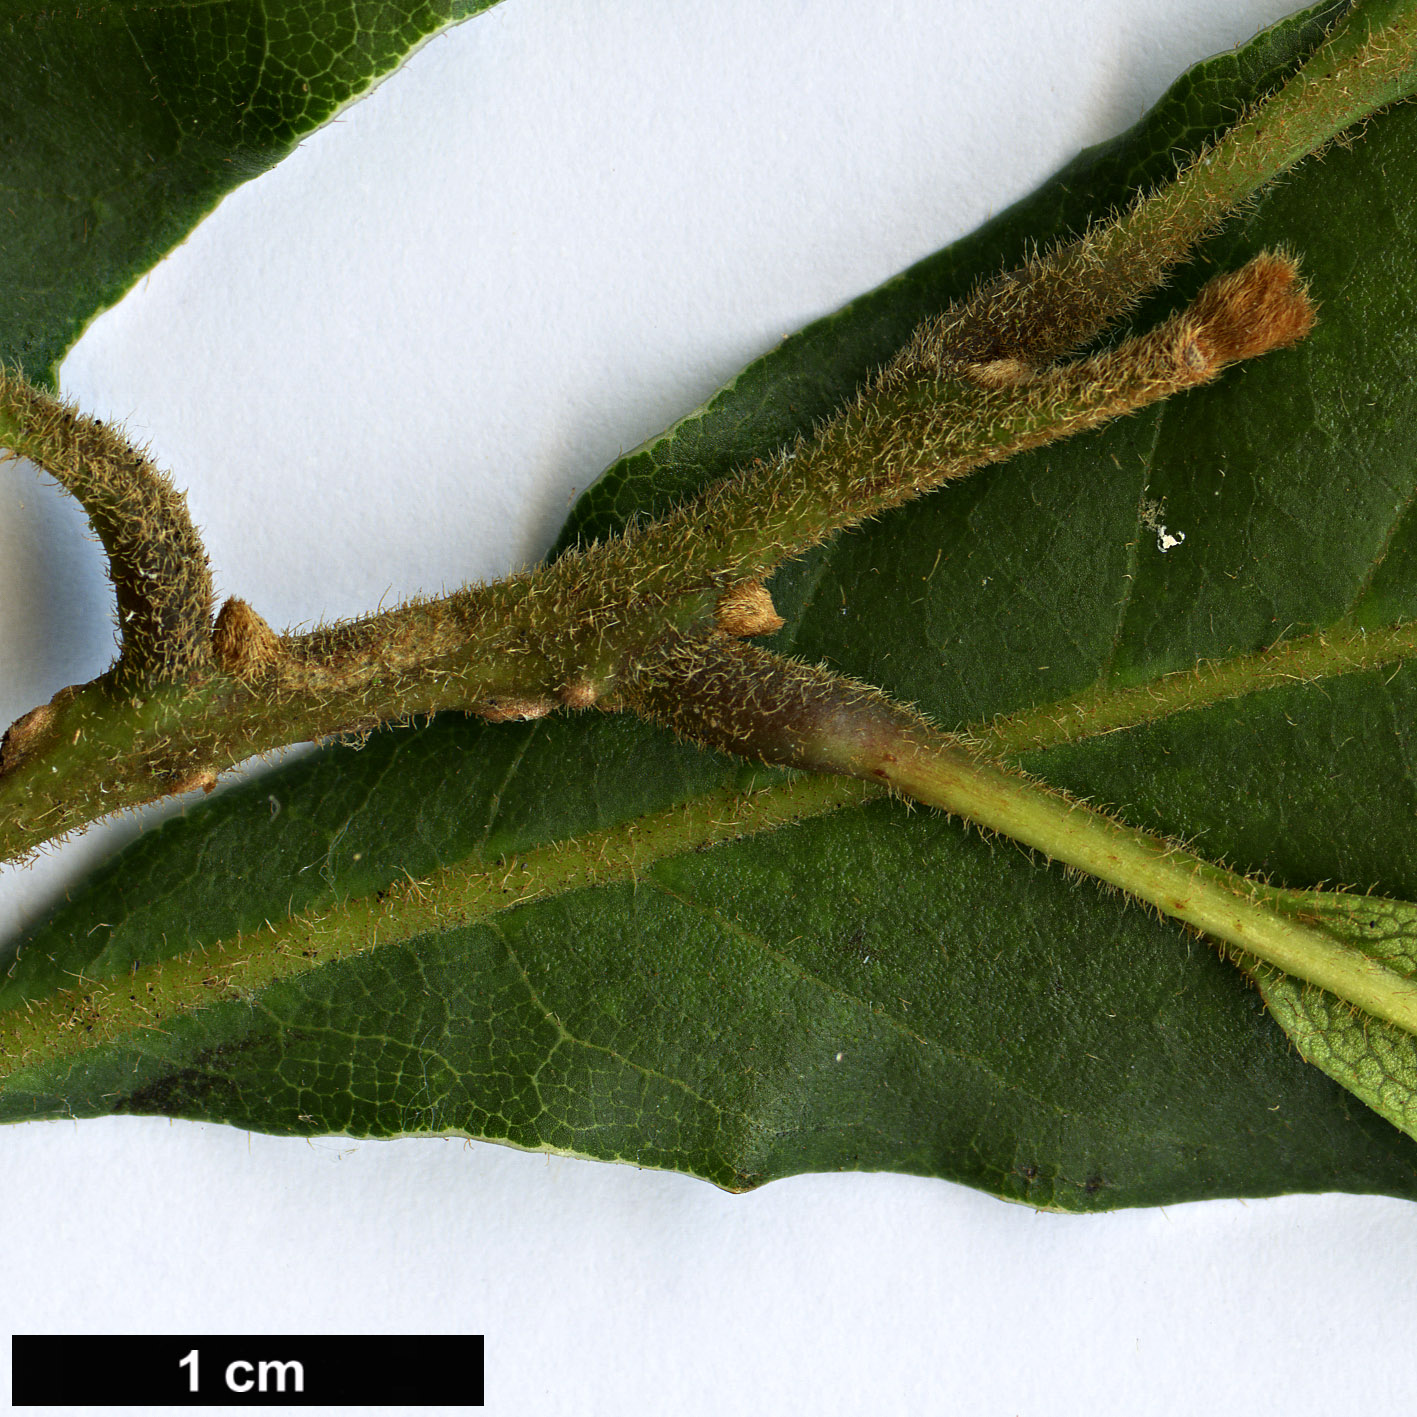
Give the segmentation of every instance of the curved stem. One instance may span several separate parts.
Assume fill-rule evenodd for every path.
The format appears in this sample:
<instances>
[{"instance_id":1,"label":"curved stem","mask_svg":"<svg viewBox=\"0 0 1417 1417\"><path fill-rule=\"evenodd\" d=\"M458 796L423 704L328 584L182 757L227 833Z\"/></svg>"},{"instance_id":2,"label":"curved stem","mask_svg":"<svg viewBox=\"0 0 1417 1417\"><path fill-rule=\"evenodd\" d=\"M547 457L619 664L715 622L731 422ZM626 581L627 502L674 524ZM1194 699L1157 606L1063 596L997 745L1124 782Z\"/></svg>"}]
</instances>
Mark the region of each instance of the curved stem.
<instances>
[{"instance_id":1,"label":"curved stem","mask_svg":"<svg viewBox=\"0 0 1417 1417\"><path fill-rule=\"evenodd\" d=\"M797 460L748 471L663 519L601 545L577 550L538 570L303 635L278 636L242 601L229 601L209 633L205 603L183 591L205 658L184 651L187 672L140 680L122 675L131 645L108 680L66 691L12 727L0 748L0 858L20 853L93 819L177 791L213 785L219 773L256 754L297 741L365 731L393 719L457 708L495 719L537 717L559 707L615 706L618 688L665 633L697 635L716 625L748 635L777 627L760 575L835 531L966 470L1077 431L1212 378L1231 361L1288 342L1307 330L1313 313L1290 261L1262 255L1239 272L1213 280L1188 310L1105 354L1024 379L939 385L936 381L864 403ZM91 481L108 496L122 481L105 462L103 479L80 468L64 485L82 488L97 523ZM156 593L146 611L155 624L172 615L170 600ZM124 463L132 475L131 500L145 494L153 477ZM134 558L123 541L113 558L115 581ZM205 557L191 551L207 590ZM165 573L151 582L161 593L174 579ZM31 435L25 445L59 461ZM90 446L107 446L90 424ZM139 549L152 525L140 519Z\"/></svg>"},{"instance_id":2,"label":"curved stem","mask_svg":"<svg viewBox=\"0 0 1417 1417\"><path fill-rule=\"evenodd\" d=\"M178 680L209 665L213 590L204 547L189 515L183 495L166 476L116 431L77 412L74 408L0 368L0 446L30 460L54 477L83 507L106 552L116 596L122 651L112 677L127 688Z\"/></svg>"}]
</instances>

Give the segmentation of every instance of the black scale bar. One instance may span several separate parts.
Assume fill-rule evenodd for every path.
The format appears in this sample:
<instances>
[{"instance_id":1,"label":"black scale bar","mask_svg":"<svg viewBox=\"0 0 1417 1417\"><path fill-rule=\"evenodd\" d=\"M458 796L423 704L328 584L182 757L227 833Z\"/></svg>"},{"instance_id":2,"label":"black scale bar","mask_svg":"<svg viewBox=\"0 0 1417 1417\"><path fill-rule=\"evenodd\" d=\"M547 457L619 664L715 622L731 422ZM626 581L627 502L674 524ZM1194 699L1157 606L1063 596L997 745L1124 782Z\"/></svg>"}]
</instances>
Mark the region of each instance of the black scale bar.
<instances>
[{"instance_id":1,"label":"black scale bar","mask_svg":"<svg viewBox=\"0 0 1417 1417\"><path fill-rule=\"evenodd\" d=\"M358 1407L433 1406L446 1410L484 1405L484 1336L279 1336L16 1336L12 1338L12 1403L15 1407L72 1405L161 1407L342 1405Z\"/></svg>"}]
</instances>

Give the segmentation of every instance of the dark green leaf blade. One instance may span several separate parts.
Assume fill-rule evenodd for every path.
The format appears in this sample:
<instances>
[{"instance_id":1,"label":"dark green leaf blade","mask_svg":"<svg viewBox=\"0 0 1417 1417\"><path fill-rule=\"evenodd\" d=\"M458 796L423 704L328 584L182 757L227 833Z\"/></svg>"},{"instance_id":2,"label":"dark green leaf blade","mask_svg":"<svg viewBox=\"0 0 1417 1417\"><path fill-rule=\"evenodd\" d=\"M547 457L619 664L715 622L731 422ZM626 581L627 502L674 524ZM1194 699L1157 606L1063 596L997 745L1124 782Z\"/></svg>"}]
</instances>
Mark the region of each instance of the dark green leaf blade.
<instances>
[{"instance_id":1,"label":"dark green leaf blade","mask_svg":"<svg viewBox=\"0 0 1417 1417\"><path fill-rule=\"evenodd\" d=\"M250 0L153 4L106 0L94 5L41 8L10 2L0 10L0 67L6 75L0 109L0 362L25 369L32 379L52 379L57 363L94 315L116 301L141 273L182 240L226 192L269 168L441 28L489 8L496 0L393 0L254 3Z\"/></svg>"},{"instance_id":2,"label":"dark green leaf blade","mask_svg":"<svg viewBox=\"0 0 1417 1417\"><path fill-rule=\"evenodd\" d=\"M1101 926L1094 889L934 818L881 802L660 864L635 883L587 890L512 911L491 924L385 948L265 990L255 1004L225 1003L184 1023L10 1079L2 1095L5 1117L165 1112L292 1134L334 1130L360 1135L461 1132L494 1140L688 1171L735 1189L811 1169L890 1169L950 1177L1037 1205L1081 1211L1238 1193L1339 1188L1417 1195L1413 1144L1296 1056L1228 964L1140 911L1109 904ZM190 909L231 890L230 856L250 843L219 829L204 872L215 888L180 893ZM396 776L403 743L388 734L365 750ZM377 836L378 822L366 817L340 841L350 858ZM142 847L159 855L166 833L189 834L191 822L168 826ZM240 791L254 813L265 809L260 784ZM603 722L593 732L617 736L625 725ZM312 841L310 865L328 859Z\"/></svg>"},{"instance_id":3,"label":"dark green leaf blade","mask_svg":"<svg viewBox=\"0 0 1417 1417\"><path fill-rule=\"evenodd\" d=\"M736 1187L811 1168L878 1167L944 1175L1033 1203L1088 1209L1226 1194L1329 1188L1417 1195L1417 1146L1298 1059L1239 975L1177 929L939 820L879 803L657 863L638 883L590 888L312 972L125 1042L12 1077L1 1095L6 1117L156 1111L283 1131L456 1132L688 1170ZM982 720L1089 689L1150 680L1200 655L1245 653L1285 633L1400 607L1405 465L1384 455L1341 375L1366 366L1373 329L1334 318L1305 350L1284 354L1184 403L986 473L871 527L779 579L778 600L793 612L782 642L872 678L951 723ZM107 976L259 923L263 915L370 889L464 855L514 871L529 849L749 782L751 770L687 751L632 723L572 720L512 730L451 721L379 737L359 756L323 757L227 795L138 844L33 938L3 998L41 997L75 971ZM1296 887L1341 878L1410 894L1410 805L1369 789L1408 754L1406 671L1274 690L1037 756L1030 767ZM1258 206L1215 260L1281 237L1302 248L1320 296L1381 312L1385 340L1405 349L1414 284L1399 242L1357 258L1322 214L1336 172L1348 199L1376 191L1399 231L1411 226L1414 114L1398 113ZM1118 186L1090 194L1105 205L1121 199L1126 173L1224 118L1273 58L1227 57L1181 81L1174 140L1147 126L1115 153ZM825 366L876 317L870 300L803 335L804 358ZM1314 450L1313 429L1331 446L1369 449L1359 502L1332 497L1334 466ZM735 415L729 400L713 440L747 458L782 436ZM1315 538L1294 540L1294 486L1315 497L1323 573L1306 580ZM1380 413L1393 448L1413 438L1411 403L1393 394ZM1188 540L1165 554L1147 523L1163 512ZM663 485L624 482L646 504L683 486L667 463ZM1311 30L1290 22L1289 51ZM1227 507L1207 526L1207 496Z\"/></svg>"}]
</instances>

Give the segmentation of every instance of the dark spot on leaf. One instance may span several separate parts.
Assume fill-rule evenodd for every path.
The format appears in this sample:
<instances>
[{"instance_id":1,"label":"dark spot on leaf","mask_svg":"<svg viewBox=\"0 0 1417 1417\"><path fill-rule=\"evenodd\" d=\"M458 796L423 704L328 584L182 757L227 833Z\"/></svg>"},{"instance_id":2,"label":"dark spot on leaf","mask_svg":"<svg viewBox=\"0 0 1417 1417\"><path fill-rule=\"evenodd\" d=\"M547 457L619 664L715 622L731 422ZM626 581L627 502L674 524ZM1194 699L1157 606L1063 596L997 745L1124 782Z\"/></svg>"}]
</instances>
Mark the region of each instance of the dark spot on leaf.
<instances>
[{"instance_id":1,"label":"dark spot on leaf","mask_svg":"<svg viewBox=\"0 0 1417 1417\"><path fill-rule=\"evenodd\" d=\"M230 1076L232 1066L241 1056L268 1046L269 1039L257 1037L221 1045L197 1054L188 1066L176 1069L114 1101L111 1110L117 1114L184 1116L193 1115L218 1121L223 1115L239 1117L249 1104L249 1099L243 1100L241 1089Z\"/></svg>"}]
</instances>

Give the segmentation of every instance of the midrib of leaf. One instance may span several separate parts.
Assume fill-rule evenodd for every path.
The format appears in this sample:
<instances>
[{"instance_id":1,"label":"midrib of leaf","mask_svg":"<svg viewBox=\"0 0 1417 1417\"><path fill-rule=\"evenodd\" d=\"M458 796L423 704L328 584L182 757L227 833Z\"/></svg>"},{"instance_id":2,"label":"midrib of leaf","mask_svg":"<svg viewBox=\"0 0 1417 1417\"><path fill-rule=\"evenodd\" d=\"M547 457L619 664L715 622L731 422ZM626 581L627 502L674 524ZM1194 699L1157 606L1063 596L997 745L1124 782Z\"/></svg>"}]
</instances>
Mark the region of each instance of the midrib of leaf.
<instances>
[{"instance_id":1,"label":"midrib of leaf","mask_svg":"<svg viewBox=\"0 0 1417 1417\"><path fill-rule=\"evenodd\" d=\"M1259 653L1197 664L1195 670L1173 672L1141 684L1114 687L1095 686L1072 698L1006 715L973 730L969 736L988 752L1014 757L1132 728L1272 688L1372 669L1417 655L1417 622L1405 622L1372 630L1343 624L1326 631L1280 642Z\"/></svg>"},{"instance_id":2,"label":"midrib of leaf","mask_svg":"<svg viewBox=\"0 0 1417 1417\"><path fill-rule=\"evenodd\" d=\"M1030 704L1043 694L1058 701L1051 708L1062 721L1049 727L1033 723L1033 743L1028 740L1028 719L1049 712L1044 709L1030 709L1025 712L1012 713L986 727L977 726L975 732L977 738L984 740L992 733L1014 732L1020 734L1018 751L1025 752L1036 746L1040 731L1046 737L1051 734L1053 744L1058 745L1098 736L1184 712L1189 708L1203 709L1207 704L1245 694L1255 693L1271 686L1265 683L1266 655L1253 656L1258 671L1247 679L1243 673L1239 675L1240 682L1227 690L1223 685L1214 685L1193 702L1189 702L1180 690L1185 680L1191 677L1190 671L1169 677L1169 683L1160 677L1161 669L1176 669L1179 665L1195 663L1197 655L1209 652L1225 657L1220 664L1231 664L1229 657L1233 648L1253 648L1256 644L1269 643L1281 629L1281 621L1276 621L1264 631L1261 637L1241 634L1226 642L1217 642L1209 651L1204 644L1194 646L1183 643L1178 654L1171 658L1153 657L1148 666L1145 653L1114 677L1104 668L1102 681L1098 681L1098 666L1106 663L1107 638L1120 622L1106 612L1114 612L1124 587L1119 587L1114 580L1110 586L1104 586L1099 597L1098 622L1102 632L1097 648L1103 651L1077 674L1066 678L1056 678L1047 687L1031 684L1026 676L1010 688L1022 691L995 697L992 704L987 694L976 699L959 698L948 693L934 694L928 691L929 686L911 684L905 691L943 715L951 712L952 701L959 705L950 724L963 723L970 719L982 720L996 705L1012 711L1018 704ZM221 1028L232 1025L238 1038L247 1021L258 1015L270 1018L282 1017L284 1028L291 1031L297 1048L302 1029L308 1027L307 1016L281 1006L281 992L273 989L263 994L256 990L256 997L242 998L240 1003L228 1005L226 1009L208 1010L206 1016L209 1022L198 1019L183 1019L183 1027L173 1029L171 1035L155 1030L137 1034L126 1040L122 1046L76 1060L70 1074L72 1081L64 1085L73 1087L80 1077L92 1079L107 1065L104 1058L119 1059L113 1065L112 1082L100 1088L91 1089L101 1097L101 1105L107 1110L170 1110L183 1108L182 1098L163 1094L149 1095L142 1091L141 1083L130 1082L128 1059L139 1055L160 1063L166 1061L178 1069L179 1078L190 1062L192 1072L206 1074L216 1081L222 1077L224 1071L220 1055L209 1057L208 1052L199 1049L194 1052L186 1045L195 1037L217 1036ZM574 819L574 813L563 814L551 830L545 830L547 822L527 813L524 803L520 804L520 813L513 804L514 798L527 796L527 782L543 792L553 773L544 763L539 770L529 759L519 772L515 764L508 765L501 752L496 752L499 771L490 777L500 777L499 799L495 804L489 803L481 814L485 820L475 825L480 828L464 835L459 844L463 850L479 851L476 842L482 843L483 867L487 855L506 849L540 848L540 843L556 836L570 836L580 830L581 822ZM453 1067L451 1051L447 1057L432 1049L410 1044L407 1037L398 1038L398 1019L391 1019L382 1026L376 1016L374 1032L368 1032L362 1022L353 1023L348 1029L323 1029L317 1023L314 1032L341 1040L348 1038L352 1049L362 1040L366 1041L383 1039L396 1050L413 1049L401 1055L394 1072L418 1079L420 1059L425 1068L437 1058L444 1067ZM1122 1140L1120 1147L1110 1149L1113 1155L1127 1152L1127 1136L1165 1136L1177 1142L1195 1143L1196 1137L1183 1131L1173 1135L1170 1131L1160 1132L1148 1124L1157 1114L1149 1111L1137 1126L1118 1123L1107 1116L1105 1108L1088 1108L1084 1099L1083 1108L1084 1128L1089 1135L1096 1136L1109 1130L1109 1120ZM760 1167L765 1148L771 1149L771 1138L795 1133L800 1129L793 1125L792 1116L778 1111L771 1118L770 1138L761 1119L747 1131L749 1160L731 1174L745 1176L755 1170L761 1169L768 1173L781 1170L781 1160L764 1168ZM446 942L429 936L419 941L410 949L391 951L381 959L361 962L379 969L393 968L399 959L412 960L420 979L431 987L424 965L425 958L444 949L454 952L462 947L456 932L449 931ZM596 810L586 813L582 819L598 827L611 818L612 812L623 818L635 810L645 811L672 799L670 792L663 792L638 807L612 801L613 794L605 793L601 777L590 776L591 791L586 803L593 800ZM1158 958L1168 962L1172 957L1173 947L1176 960L1190 965L1209 964L1210 974L1222 979L1227 989L1234 983L1217 961L1186 961L1187 945L1173 936L1173 932L1161 931L1158 943ZM495 931L483 930L483 935L493 935L505 942L512 940L517 931L527 929L525 922L541 914L536 905L513 916L499 913L486 923L495 923ZM889 828L892 824L893 812L878 809L861 812L838 812L832 828L841 828L848 832L856 829L866 822ZM1035 1103L1039 1101L1038 1094L1028 1088L1017 1086L1019 1079L1027 1075L1027 1070L1021 1067L1017 1076L1011 1075L1001 1080L997 1071L991 1071L989 1090L993 1095L988 1105L991 1113L997 1109L1000 1091L1005 1089L1028 1097ZM1115 530L1119 538L1125 538L1128 521L1134 523L1137 498L1133 495L1138 484L1131 468L1127 468L1126 487L1127 499L1117 502L1117 525ZM833 991L839 997L864 1001L855 1016L862 1016L871 1000L886 998L874 988L874 981L863 976L859 981L848 978L845 990ZM1045 1164L1044 1177L1049 1185L1072 1178L1071 1184L1080 1190L1085 1187L1089 1196L1101 1182L1075 1164L1052 1174ZM721 764L709 763L694 784L683 783L672 788L685 796L703 801L703 782L717 773L716 782L743 780L726 774ZM1374 603L1367 606L1368 617L1379 626L1383 634L1392 628L1388 623L1411 611L1407 604L1385 605L1376 597ZM644 1067L644 1059L637 1060L630 1055L634 1050L634 1039L626 1033L626 1052L617 1052L613 1055L628 1067L643 1071L647 1077L666 1078L669 1073L654 1070L653 1047L642 1050L649 1056L650 1067ZM558 903L547 914L563 917L574 927L577 909L595 910L600 908L594 892L584 891L578 900L570 901L563 907ZM361 986L360 968L337 968L327 972L328 986L331 990L349 989L357 992ZM855 672L861 672L859 667L840 654L835 644L813 645L809 637L803 637L801 644L809 654L818 655ZM553 993L545 990L546 976L536 974L542 963L532 949L522 954L528 972L542 983L547 1009L564 1011L566 1001L557 999ZM836 594L834 580L838 580L825 561L819 570L822 574L821 584L813 593L825 603L830 613L835 614ZM620 1143L617 1153L620 1157L656 1165L675 1164L674 1153L661 1150L651 1157L633 1151ZM343 888L334 871L327 872L326 867L334 865L334 849L332 845L325 856L314 863L320 869L310 874L321 878L329 885L331 894ZM457 856L461 852L436 849L432 852L433 860L429 861L429 853L410 863L415 873L421 875L443 860ZM831 1108L818 1114L819 1120L814 1124L817 1131L838 1126L843 1134L852 1134L852 1123L836 1120L840 1114ZM47 1095L39 1106L20 1104L14 1115L34 1114L39 1111L53 1112L58 1091L52 1083L45 1090ZM893 661L878 674L870 672L867 676L878 680L899 693L902 685L889 677L903 657L898 654L882 656ZM1170 819L1158 814L1159 830L1190 836L1194 828L1184 819ZM1129 814L1137 805L1124 789L1114 784L1100 788L1103 796L1110 801L1126 803ZM1341 611L1346 598L1335 602L1333 610L1302 618L1304 627L1331 623ZM649 946L649 936L641 934L622 940L625 955L632 960ZM1334 872L1326 863L1322 869L1291 872L1289 878L1295 881L1311 881L1332 876ZM1028 603L1045 611L1049 609L1046 595L1038 595L1039 586L1036 581L1020 588L1029 596ZM237 927L230 922L223 929L183 932L186 939L210 939L227 934ZM1050 1117L1065 1116L1069 1118L1078 1116L1076 1099L1071 1101L1066 1113L1059 1112L1056 1098L1050 1095L1045 1101ZM1086 774L1075 774L1068 785L1078 792L1095 793L1099 791L1098 784L1087 780ZM339 1130L340 1118L337 1110L328 1114L321 1112L319 1117L301 1117L301 1122L318 1123ZM795 921L790 920L776 942L783 949L791 948L795 943L794 937L799 933ZM503 831L495 825L506 819L530 816L532 822L518 830ZM1129 752L1138 739L1145 741L1148 735L1139 733L1129 738L1125 737L1111 740L1123 754ZM781 845L769 837L764 837L754 849L774 851L791 848L791 844L785 837ZM1262 866L1269 870L1269 863L1263 852L1238 853L1250 866ZM1138 697L1130 704L1114 700L1114 695L1121 693L1122 675ZM693 856L685 856L680 861L667 865L670 871L692 870L700 865ZM257 1105L255 1125L263 1125L258 1108L269 1103L269 1094L258 1086L251 1089L250 1096L265 1100ZM1019 1182L1009 1179L1010 1174L990 1181L1001 1189L1011 1188L1011 1193L1018 1194ZM1084 731L1074 731L1076 718L1086 718L1090 710L1096 710L1098 715ZM1068 775L1065 761L1068 755L1064 754L1052 760L1060 780ZM325 986L325 979L317 974L313 978L307 974L303 986L317 990ZM251 1112L237 1109L228 1116L227 1120L239 1120L251 1126ZM618 891L605 893L609 899L633 900L631 891L622 886ZM75 951L67 958L82 960L84 944L81 931L74 941ZM1366 881L1378 877L1363 870L1347 873L1343 878ZM548 1130L538 1137L537 1144L545 1146L549 1150L565 1150L553 1142L544 1139L551 1134ZM871 1124L855 1123L855 1137L862 1138L872 1134ZM145 960L150 957L148 951L154 947L151 936L147 942L131 951L134 956L142 952ZM1279 1037L1266 1023L1256 1031L1273 1043ZM1347 672L1335 663L1319 665L1320 672L1330 674ZM938 823L916 823L929 828L939 836L946 836L950 833ZM527 738L514 735L509 731L507 736L513 739L508 748L526 747ZM698 890L697 897L725 904L719 894ZM1032 1178L1035 1170L1030 1167L1026 1189L1031 1200L1036 1199ZM1282 708L1281 695L1264 698L1263 704ZM704 1169L719 1180L727 1173L711 1164ZM93 956L98 969L113 968L112 961ZM714 858L706 856L701 866L711 871L718 868ZM325 843L338 843L341 834L325 831ZM598 990L592 997L599 998L599 979L588 978L585 985ZM564 1051L555 1067L563 1067L565 1058L572 1055L569 1046L563 1045ZM971 1138L958 1143L973 1152L980 1150ZM1148 457L1141 478L1143 485L1150 479L1150 461ZM1163 700L1170 700L1169 704L1158 704L1152 697L1152 691L1159 692ZM429 1106L428 1115L436 1121L440 1115L435 1106ZM586 1148L592 1152L599 1144L600 1132ZM574 795L575 784L569 782L569 773L566 783L568 797ZM841 1156L833 1154L830 1158L830 1165L842 1165ZM690 1087L686 1095L700 1096L693 1089L693 1075L689 1074ZM1042 879L1058 873L1039 870L1035 874ZM593 1028L578 1026L572 1032L593 1033ZM1214 854L1230 856L1234 853L1226 846ZM146 980L150 972L140 969L135 978ZM601 803L610 799L610 811L599 811ZM696 1017L686 1009L681 1016L686 1021ZM1211 720L1198 714L1200 725L1208 725ZM951 1036L948 1030L934 1029L926 1031ZM1138 689L1136 682L1139 676L1149 681ZM1292 518L1292 512L1282 505L1278 510ZM1018 1160L1033 1160L1029 1153L1021 1153ZM573 974L577 961L573 954L569 961ZM278 901L265 907L274 911L282 902ZM593 1049L601 1046L592 1039L586 1046ZM612 1039L618 1046L621 1040L619 1033L615 1032ZM788 1158L791 1165L800 1166L800 1159ZM744 1148L734 1147L729 1150L736 1156ZM1127 918L1136 919L1138 912L1126 912ZM1212 1128L1203 1136L1215 1136L1219 1133ZM1292 677L1297 679L1314 676L1293 673ZM1145 808L1137 808L1137 816L1146 816ZM502 793L508 793L505 809L501 799ZM672 960L666 965L667 970L678 967ZM1071 633L1072 621L1061 627ZM823 815L832 809L828 806L823 812L803 815ZM1395 889L1394 894L1410 894L1407 890ZM566 1022L576 1023L571 1014L566 1014ZM741 830L733 834L748 836L749 830ZM287 1116L282 1124L288 1127L293 1124ZM398 1122L397 1108L389 1112ZM547 1107L555 1110L548 1093ZM1370 574L1362 578L1365 583L1374 579ZM1388 542L1397 533L1390 528ZM1280 673L1280 682L1292 676ZM738 961L743 962L747 952L745 948ZM1332 1185L1332 1180L1324 1178L1323 1185ZM728 846L718 859L732 851ZM1244 990L1234 990L1238 997L1244 995ZM473 1134L481 1134L477 1127L471 1127ZM1040 660L1052 657L1046 653L1039 656ZM651 819L641 818L641 825L647 824ZM53 987L52 979L41 987ZM1347 667L1366 667L1361 662ZM1116 485L1121 487L1123 479L1115 479ZM1098 1054L1106 1051L1102 1046L1097 1046ZM667 861L672 852L658 859ZM295 970L308 969L309 965L301 965ZM921 571L929 569L928 558ZM1153 646L1143 645L1143 651L1149 651ZM107 1105L115 1098L119 1099L112 1107ZM836 547L840 549L847 543L837 542ZM501 1133L495 1126L492 1131L500 1137ZM519 784L514 792L510 791L513 783ZM1251 1007L1250 1011L1258 1018L1258 1011ZM1214 667L1202 665L1201 672ZM496 828L489 837L488 826ZM1086 898L1085 886L1079 897ZM1297 624L1301 617L1290 616ZM553 732L547 736L554 740L557 735ZM592 1124L598 1127L600 1123L597 1117ZM1163 747L1157 751L1163 755L1167 750ZM1082 1056L1094 1058L1092 1051ZM587 1154L585 1149L578 1149L578 1154ZM996 1161L988 1161L989 1166L997 1166ZM955 843L949 842L949 849L953 851ZM362 844L366 853L369 849L366 842ZM312 1107L311 1111L320 1112L320 1107ZM1207 952L1200 949L1195 953L1203 955ZM416 832L422 836L421 823ZM329 895L321 895L318 899L328 899ZM1192 725L1188 723L1182 726L1188 730ZM1107 602L1105 611L1101 607L1102 602ZM1145 550L1144 538L1139 544ZM1105 687L1109 683L1113 686L1110 691ZM1405 750L1408 745L1404 742L1400 745ZM1362 1131L1360 1122L1355 1130ZM806 1133L813 1128L801 1128ZM372 889L373 881L365 887ZM711 959L710 971L715 967ZM1115 563L1108 561L1109 569ZM1158 756L1158 765L1164 767ZM359 860L357 852L352 859ZM1108 1020L1115 1016L1107 1013ZM1309 697L1318 699L1317 693ZM40 961L31 958L32 964ZM960 1081L952 1078L951 1084ZM282 1040L283 1048L288 1040ZM697 1165L705 1167L701 1160ZM433 1036L430 1029L429 1042ZM1139 590L1138 599L1143 599ZM1112 647L1115 656L1115 641Z\"/></svg>"},{"instance_id":3,"label":"midrib of leaf","mask_svg":"<svg viewBox=\"0 0 1417 1417\"><path fill-rule=\"evenodd\" d=\"M370 950L489 920L517 906L587 888L635 880L660 861L865 803L885 795L885 788L848 779L807 775L747 793L721 788L674 807L560 843L533 849L492 866L461 864L342 904L296 915L109 981L97 977L0 1014L0 1055L17 1061L7 1081L19 1085L29 1064L45 1064L162 1024L178 1015L231 999L252 999L270 984ZM1263 652L1164 676L1147 684L1087 692L1069 700L1005 716L974 728L967 737L994 756L1009 759L1129 729L1285 685L1366 671L1417 656L1417 621L1370 631L1346 627L1281 643ZM515 774L520 753L505 774L502 791Z\"/></svg>"},{"instance_id":4,"label":"midrib of leaf","mask_svg":"<svg viewBox=\"0 0 1417 1417\"><path fill-rule=\"evenodd\" d=\"M806 777L778 787L744 795L727 790L707 794L685 805L518 856L490 868L448 867L421 881L408 881L336 907L295 915L198 952L177 956L113 982L82 979L78 987L13 1009L0 1020L0 1054L19 1060L20 1070L41 1053L45 1061L111 1041L135 1029L157 1027L176 1014L232 998L250 997L271 983L356 954L489 919L511 907L582 888L634 880L658 860L774 828L879 795L876 789L842 778Z\"/></svg>"}]
</instances>

